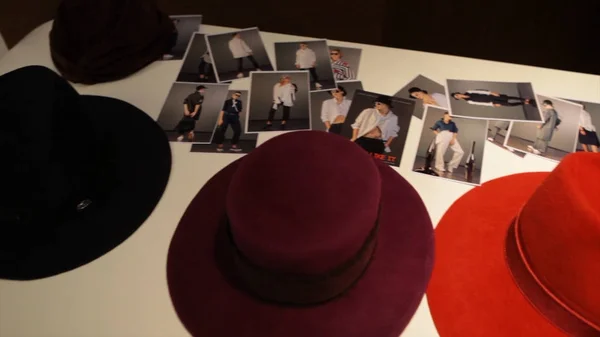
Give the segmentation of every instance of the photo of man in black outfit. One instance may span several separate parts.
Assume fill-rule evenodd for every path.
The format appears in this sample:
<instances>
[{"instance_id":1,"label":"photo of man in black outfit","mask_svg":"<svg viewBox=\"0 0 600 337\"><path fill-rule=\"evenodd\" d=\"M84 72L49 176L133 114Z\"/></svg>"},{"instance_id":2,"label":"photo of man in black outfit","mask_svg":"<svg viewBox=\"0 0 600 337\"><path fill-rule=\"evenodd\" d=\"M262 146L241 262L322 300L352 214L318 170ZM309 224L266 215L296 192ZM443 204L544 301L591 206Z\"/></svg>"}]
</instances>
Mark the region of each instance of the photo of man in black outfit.
<instances>
[{"instance_id":1,"label":"photo of man in black outfit","mask_svg":"<svg viewBox=\"0 0 600 337\"><path fill-rule=\"evenodd\" d=\"M469 90L463 93L457 92L452 93L451 97L457 100L462 100L466 101L470 104L494 107L509 106L518 106L528 104L535 106L536 102L535 99L518 97L511 96L484 89L479 89L475 90Z\"/></svg>"},{"instance_id":2,"label":"photo of man in black outfit","mask_svg":"<svg viewBox=\"0 0 600 337\"><path fill-rule=\"evenodd\" d=\"M183 141L185 133L188 133L188 140L193 142L194 138L194 130L196 123L200 116L204 99L204 94L206 87L202 85L197 86L195 91L187 96L183 102L184 106L184 114L182 118L177 125L176 128L178 135L177 141Z\"/></svg>"},{"instance_id":3,"label":"photo of man in black outfit","mask_svg":"<svg viewBox=\"0 0 600 337\"><path fill-rule=\"evenodd\" d=\"M450 105L445 109L454 117L472 118L499 121L517 121L538 122L542 122L542 112L540 104L538 101L532 84L528 82L503 82L447 79L445 91Z\"/></svg>"},{"instance_id":4,"label":"photo of man in black outfit","mask_svg":"<svg viewBox=\"0 0 600 337\"><path fill-rule=\"evenodd\" d=\"M217 123L217 128L215 132L215 142L217 145L217 152L224 152L224 147L223 145L227 129L230 125L233 130L234 134L231 140L231 146L230 151L235 152L241 152L241 149L237 146L241 135L240 113L242 112L242 102L240 99L241 95L241 91L237 91L232 94L231 98L225 101Z\"/></svg>"}]
</instances>

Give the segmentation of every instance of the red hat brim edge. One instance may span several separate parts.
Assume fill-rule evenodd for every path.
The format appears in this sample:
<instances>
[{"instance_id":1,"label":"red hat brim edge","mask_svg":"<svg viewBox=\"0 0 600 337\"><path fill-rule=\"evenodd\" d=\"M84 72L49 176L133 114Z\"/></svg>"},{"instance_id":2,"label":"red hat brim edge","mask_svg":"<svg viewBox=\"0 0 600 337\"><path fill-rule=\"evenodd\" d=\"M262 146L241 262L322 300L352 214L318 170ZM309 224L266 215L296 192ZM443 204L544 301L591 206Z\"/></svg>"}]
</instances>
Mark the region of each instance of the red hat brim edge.
<instances>
[{"instance_id":1,"label":"red hat brim edge","mask_svg":"<svg viewBox=\"0 0 600 337\"><path fill-rule=\"evenodd\" d=\"M377 247L372 261L364 275L344 296L322 305L310 307L283 307L259 301L234 287L220 272L215 260L215 238L224 218L227 187L242 158L226 167L209 180L189 205L176 230L170 245L167 260L167 275L168 287L174 308L181 322L193 336L220 337L304 337L308 336L315 337L397 337L407 326L422 300L433 266L434 244L433 227L426 209L418 194L410 184L395 171L386 165L378 163L382 180L382 196ZM404 203L407 207L398 207L398 203ZM400 211L408 209L412 212Z\"/></svg>"},{"instance_id":2,"label":"red hat brim edge","mask_svg":"<svg viewBox=\"0 0 600 337\"><path fill-rule=\"evenodd\" d=\"M427 299L434 323L441 337L477 337L510 337L527 336L561 337L568 336L545 318L525 297L515 282L506 261L506 239L508 231L516 215L549 173L545 172L515 174L490 181L469 191L455 202L444 215L435 230L436 240L436 261L427 292Z\"/></svg>"}]
</instances>

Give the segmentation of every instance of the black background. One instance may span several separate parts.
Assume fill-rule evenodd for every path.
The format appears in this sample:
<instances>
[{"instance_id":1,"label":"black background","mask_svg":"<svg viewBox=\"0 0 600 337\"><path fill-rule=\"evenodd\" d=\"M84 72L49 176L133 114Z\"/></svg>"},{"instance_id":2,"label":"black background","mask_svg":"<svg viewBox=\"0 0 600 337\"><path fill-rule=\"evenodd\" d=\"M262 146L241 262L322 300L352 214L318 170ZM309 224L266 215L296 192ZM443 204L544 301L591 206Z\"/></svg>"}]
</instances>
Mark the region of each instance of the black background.
<instances>
[{"instance_id":1,"label":"black background","mask_svg":"<svg viewBox=\"0 0 600 337\"><path fill-rule=\"evenodd\" d=\"M243 28L256 26L264 31L363 43L522 64L589 73L600 74L600 50L598 42L600 2L585 0L547 2L507 0L491 2L462 2L442 0L425 0L408 2L395 0L372 0L366 5L364 1L352 0L305 0L302 5L290 10L278 0L249 1L235 0L207 4L196 0L157 0L159 7L170 15L187 14L203 14L203 24ZM0 1L0 30L9 48L13 46L34 28L53 18L60 0L21 0L17 1ZM268 15L251 15L247 13L268 13Z\"/></svg>"}]
</instances>

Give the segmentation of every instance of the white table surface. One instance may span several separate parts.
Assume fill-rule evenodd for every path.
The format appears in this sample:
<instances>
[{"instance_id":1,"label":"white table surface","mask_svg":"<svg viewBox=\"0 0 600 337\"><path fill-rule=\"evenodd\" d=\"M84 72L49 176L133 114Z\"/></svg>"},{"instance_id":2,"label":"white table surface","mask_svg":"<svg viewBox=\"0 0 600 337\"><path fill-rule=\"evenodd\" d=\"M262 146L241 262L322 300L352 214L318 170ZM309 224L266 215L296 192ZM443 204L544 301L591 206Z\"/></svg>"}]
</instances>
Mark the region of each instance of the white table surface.
<instances>
[{"instance_id":1,"label":"white table surface","mask_svg":"<svg viewBox=\"0 0 600 337\"><path fill-rule=\"evenodd\" d=\"M30 282L0 281L0 337L168 337L189 336L173 310L166 283L166 260L169 243L179 220L191 200L209 178L222 168L242 155L234 154L190 153L190 143L172 143L173 167L169 183L162 199L149 219L132 237L111 252L86 266L58 276ZM365 90L392 95L420 73L444 85L447 78L476 80L532 82L537 94L595 102L600 102L600 77L591 75L450 56L335 41L330 44L363 49L359 77ZM120 81L90 86L74 85L80 93L115 97L135 105L156 119L180 68L182 61L154 62L136 75ZM422 125L420 120L413 117L401 165L397 170L418 190L435 225L449 206L473 186L411 172L413 159L416 153ZM33 31L0 59L0 74L28 65L43 65L55 70L50 58L48 35L52 23L46 23ZM486 144L482 176L482 182L505 175L528 171L550 171L556 163L534 156L519 157L491 144ZM402 336L425 337L438 337L425 300ZM273 42L298 41L307 38L303 37L262 32L262 37L270 57L274 60ZM203 26L202 33L232 32L233 28ZM248 89L249 79L233 82L230 89ZM259 135L259 144L281 132ZM137 137L133 133L130 141L135 142Z\"/></svg>"}]
</instances>

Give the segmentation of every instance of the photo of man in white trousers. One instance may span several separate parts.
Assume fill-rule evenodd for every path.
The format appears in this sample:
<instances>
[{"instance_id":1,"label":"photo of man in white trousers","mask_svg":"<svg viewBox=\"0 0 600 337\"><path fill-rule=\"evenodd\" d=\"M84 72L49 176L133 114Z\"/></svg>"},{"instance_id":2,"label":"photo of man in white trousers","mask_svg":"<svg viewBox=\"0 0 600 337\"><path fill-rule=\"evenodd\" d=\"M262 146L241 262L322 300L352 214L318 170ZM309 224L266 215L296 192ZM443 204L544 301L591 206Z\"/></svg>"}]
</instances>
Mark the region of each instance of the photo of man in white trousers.
<instances>
[{"instance_id":1,"label":"photo of man in white trousers","mask_svg":"<svg viewBox=\"0 0 600 337\"><path fill-rule=\"evenodd\" d=\"M452 118L448 112L445 112L443 118L437 121L431 129L436 136L435 170L441 173L445 172L452 173L459 165L462 159L464 152L457 139L458 131L459 131L456 125L452 120ZM452 158L448 164L447 169L445 167L444 156L449 147L453 152Z\"/></svg>"}]
</instances>

